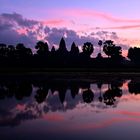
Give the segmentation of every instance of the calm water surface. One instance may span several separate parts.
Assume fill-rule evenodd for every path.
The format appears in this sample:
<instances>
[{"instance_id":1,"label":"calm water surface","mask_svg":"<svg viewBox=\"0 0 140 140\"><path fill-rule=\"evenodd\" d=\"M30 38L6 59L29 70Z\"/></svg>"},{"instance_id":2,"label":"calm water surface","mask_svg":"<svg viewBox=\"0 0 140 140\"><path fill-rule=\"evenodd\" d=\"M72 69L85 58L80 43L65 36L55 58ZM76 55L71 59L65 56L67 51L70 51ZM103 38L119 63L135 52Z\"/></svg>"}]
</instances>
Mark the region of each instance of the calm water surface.
<instances>
[{"instance_id":1,"label":"calm water surface","mask_svg":"<svg viewBox=\"0 0 140 140\"><path fill-rule=\"evenodd\" d=\"M86 140L100 139L115 140L121 139L132 140L132 139L139 140L140 138L140 79L136 78L131 79L117 78L111 78L109 79L103 79L105 80L97 79L63 80L56 79L58 80L25 80L21 80L9 79L0 81L0 139L3 140L11 139L12 140L32 139L36 140L43 139L49 139L56 140L54 139L67 140L77 139Z\"/></svg>"}]
</instances>

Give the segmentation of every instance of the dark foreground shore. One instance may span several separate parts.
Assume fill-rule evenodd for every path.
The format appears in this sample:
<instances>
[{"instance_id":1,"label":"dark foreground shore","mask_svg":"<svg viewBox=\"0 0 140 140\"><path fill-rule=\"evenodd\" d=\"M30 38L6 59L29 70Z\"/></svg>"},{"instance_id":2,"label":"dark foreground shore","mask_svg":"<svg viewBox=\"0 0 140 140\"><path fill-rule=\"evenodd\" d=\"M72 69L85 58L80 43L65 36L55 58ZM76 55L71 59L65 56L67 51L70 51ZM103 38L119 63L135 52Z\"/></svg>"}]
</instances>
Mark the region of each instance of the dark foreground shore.
<instances>
[{"instance_id":1,"label":"dark foreground shore","mask_svg":"<svg viewBox=\"0 0 140 140\"><path fill-rule=\"evenodd\" d=\"M54 69L40 68L33 68L29 69L19 68L9 68L4 69L0 69L0 80L5 79L33 79L38 79L57 80L55 79L64 80L80 80L84 79L91 80L97 79L104 80L109 80L121 78L128 79L136 78L134 79L140 79L140 70L138 69L130 69L130 68L126 70L122 69L83 69L85 68L77 69L73 68L71 69L65 68L61 69L57 69L53 68Z\"/></svg>"}]
</instances>

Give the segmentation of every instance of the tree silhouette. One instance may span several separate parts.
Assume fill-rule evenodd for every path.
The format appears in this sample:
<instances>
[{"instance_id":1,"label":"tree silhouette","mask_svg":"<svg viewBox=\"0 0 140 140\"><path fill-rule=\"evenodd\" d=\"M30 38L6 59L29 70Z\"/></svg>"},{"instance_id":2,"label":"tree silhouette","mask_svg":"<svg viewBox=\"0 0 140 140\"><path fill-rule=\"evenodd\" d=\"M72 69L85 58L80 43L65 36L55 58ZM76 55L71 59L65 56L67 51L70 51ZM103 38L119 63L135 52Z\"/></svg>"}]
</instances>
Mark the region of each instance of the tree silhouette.
<instances>
[{"instance_id":1,"label":"tree silhouette","mask_svg":"<svg viewBox=\"0 0 140 140\"><path fill-rule=\"evenodd\" d=\"M113 91L110 89L109 89L104 93L103 98L104 96L104 103L107 105L113 105L116 99L115 99L113 95Z\"/></svg>"},{"instance_id":2,"label":"tree silhouette","mask_svg":"<svg viewBox=\"0 0 140 140\"><path fill-rule=\"evenodd\" d=\"M84 55L90 57L90 56L93 52L94 51L93 44L89 42L88 42L84 43L84 44L82 48L83 52Z\"/></svg>"},{"instance_id":3,"label":"tree silhouette","mask_svg":"<svg viewBox=\"0 0 140 140\"><path fill-rule=\"evenodd\" d=\"M0 99L5 99L5 98L7 94L7 92L5 88L3 87L5 86L0 85Z\"/></svg>"},{"instance_id":4,"label":"tree silhouette","mask_svg":"<svg viewBox=\"0 0 140 140\"><path fill-rule=\"evenodd\" d=\"M131 83L130 81L128 85L129 91L130 93L139 94L140 94L140 82L139 82L136 80L131 80Z\"/></svg>"},{"instance_id":5,"label":"tree silhouette","mask_svg":"<svg viewBox=\"0 0 140 140\"><path fill-rule=\"evenodd\" d=\"M104 44L103 49L103 50L108 57L112 55L112 47L116 46L114 45L112 40L107 40L102 44Z\"/></svg>"},{"instance_id":6,"label":"tree silhouette","mask_svg":"<svg viewBox=\"0 0 140 140\"><path fill-rule=\"evenodd\" d=\"M1 45L0 43L0 56L2 59L6 57L7 55L7 47L6 49L7 45L2 43Z\"/></svg>"},{"instance_id":7,"label":"tree silhouette","mask_svg":"<svg viewBox=\"0 0 140 140\"><path fill-rule=\"evenodd\" d=\"M118 86L114 85L111 84L111 88L110 86L108 86L108 90L104 93L103 97L104 99L104 103L107 105L114 105L115 100L116 101L115 97L121 97L122 95L122 91Z\"/></svg>"},{"instance_id":8,"label":"tree silhouette","mask_svg":"<svg viewBox=\"0 0 140 140\"><path fill-rule=\"evenodd\" d=\"M14 59L16 54L16 48L12 45L8 45L8 56L10 59Z\"/></svg>"},{"instance_id":9,"label":"tree silhouette","mask_svg":"<svg viewBox=\"0 0 140 140\"><path fill-rule=\"evenodd\" d=\"M89 103L91 103L92 102L94 97L94 93L89 89L83 92L83 98L84 102Z\"/></svg>"},{"instance_id":10,"label":"tree silhouette","mask_svg":"<svg viewBox=\"0 0 140 140\"><path fill-rule=\"evenodd\" d=\"M25 58L31 56L32 56L32 50L29 48L27 48L23 45L25 44L19 43L18 45L17 43L16 50L17 54L16 52L17 58L22 58L20 59Z\"/></svg>"},{"instance_id":11,"label":"tree silhouette","mask_svg":"<svg viewBox=\"0 0 140 140\"><path fill-rule=\"evenodd\" d=\"M48 93L48 89L45 87L39 87L38 91L37 89L37 95L36 93L35 98L38 103L42 103L45 99Z\"/></svg>"},{"instance_id":12,"label":"tree silhouette","mask_svg":"<svg viewBox=\"0 0 140 140\"><path fill-rule=\"evenodd\" d=\"M47 56L48 52L49 52L49 48L47 42L45 43L42 41L38 41L35 47L36 50L37 48L37 54L40 56Z\"/></svg>"},{"instance_id":13,"label":"tree silhouette","mask_svg":"<svg viewBox=\"0 0 140 140\"><path fill-rule=\"evenodd\" d=\"M112 40L106 40L104 43L103 50L108 57L110 57L114 58L112 57L116 58L121 56L122 52L122 50L120 46L116 46Z\"/></svg>"},{"instance_id":14,"label":"tree silhouette","mask_svg":"<svg viewBox=\"0 0 140 140\"><path fill-rule=\"evenodd\" d=\"M128 52L128 56L127 56L131 61L138 62L140 61L140 48L135 47L133 48L129 48Z\"/></svg>"},{"instance_id":15,"label":"tree silhouette","mask_svg":"<svg viewBox=\"0 0 140 140\"><path fill-rule=\"evenodd\" d=\"M33 54L32 55L32 50L29 48L27 48L23 45L25 44L20 43L16 45L15 55L17 64L18 65L23 67L23 66L27 67L25 66L30 65L30 61Z\"/></svg>"},{"instance_id":16,"label":"tree silhouette","mask_svg":"<svg viewBox=\"0 0 140 140\"><path fill-rule=\"evenodd\" d=\"M66 44L64 38L62 37L59 44L59 47L56 51L54 45L51 50L52 51L49 51L49 47L47 43L42 41L38 41L35 46L36 52L32 52L32 49L27 47L22 43L17 44L16 47L12 45L0 44L0 67L3 68L15 68L13 67L19 68L23 68L28 69L32 67L36 69L41 68L41 69L46 68L84 68L88 70L90 69L88 68L105 68L106 71L114 70L115 67L117 72L118 71L123 69L127 71L127 68L129 68L128 70L132 71L139 70L140 64L140 48L135 47L128 50L128 58L132 61L130 61L126 59L122 56L122 50L121 46L116 46L112 40L107 40L103 42L100 39L98 42L99 48L100 46L100 51L95 59L90 57L94 50L93 44L91 42L87 42L83 44L81 53L79 49L74 42L72 43L70 51L67 50ZM104 53L109 57L107 58L103 57L101 53L102 51L102 45Z\"/></svg>"},{"instance_id":17,"label":"tree silhouette","mask_svg":"<svg viewBox=\"0 0 140 140\"><path fill-rule=\"evenodd\" d=\"M32 86L30 82L22 80L20 81L19 80L15 81L13 83L13 81L9 83L8 81L6 85L5 83L5 86L7 90L7 95L8 97L12 97L14 95L17 100L21 100L25 97L29 97L31 95L32 91Z\"/></svg>"},{"instance_id":18,"label":"tree silhouette","mask_svg":"<svg viewBox=\"0 0 140 140\"><path fill-rule=\"evenodd\" d=\"M31 84L27 81L21 81L23 82L19 82L17 85L17 88L15 93L17 96L18 97L19 96L20 98L20 94L22 98L25 97L29 97L30 96L32 92L32 88Z\"/></svg>"}]
</instances>

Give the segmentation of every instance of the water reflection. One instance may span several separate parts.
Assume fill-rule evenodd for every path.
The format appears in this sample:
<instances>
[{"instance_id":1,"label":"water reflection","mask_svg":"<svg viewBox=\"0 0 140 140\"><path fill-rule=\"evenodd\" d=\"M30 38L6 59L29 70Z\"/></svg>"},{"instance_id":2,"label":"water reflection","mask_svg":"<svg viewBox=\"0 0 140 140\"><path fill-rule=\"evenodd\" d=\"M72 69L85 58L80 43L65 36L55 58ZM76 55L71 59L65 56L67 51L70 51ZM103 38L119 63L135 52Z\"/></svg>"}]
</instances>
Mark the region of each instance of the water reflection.
<instances>
[{"instance_id":1,"label":"water reflection","mask_svg":"<svg viewBox=\"0 0 140 140\"><path fill-rule=\"evenodd\" d=\"M132 104L132 99L140 100L140 96L136 96L140 94L140 83L139 79L128 79L105 79L101 80L97 79L85 79L81 80L75 79L71 80L57 79L52 80L48 79L28 79L24 80L18 79L19 80L14 79L0 80L0 130L6 127L10 134L10 127L16 127L18 126L22 127L28 126L27 121L35 122L31 125L33 126L37 123L37 120L40 120L58 123L58 122L62 122L58 125L64 128L63 131L66 130L65 126L63 122L67 123L69 127L68 132L75 129L80 131L95 128L106 127L106 125L110 125L115 122L130 121L140 121L133 118L124 118L124 116L120 118L114 117L115 116L125 115L130 116L139 117L140 112L138 112L137 108L133 108L130 104ZM51 131L54 129L51 133L55 133L60 130L55 128L54 124L50 123L47 127L46 129ZM90 113L94 113L93 112L98 114L99 112L103 112L103 116L98 116L97 118L93 118ZM2 135L7 138L5 132L1 131L0 136ZM109 121L105 120L107 118L113 116ZM41 123L39 123L40 127L41 127L40 132L43 129ZM72 120L75 125L69 124ZM85 112L88 118L81 118L85 116ZM133 105L138 106L137 101ZM70 118L66 122L65 118ZM128 100L127 107L125 105ZM115 112L111 110L115 108ZM92 124L95 120L94 126ZM98 125L96 123L99 121ZM132 110L128 110L132 108ZM98 120L100 117L100 121ZM34 127L32 128L34 131Z\"/></svg>"},{"instance_id":2,"label":"water reflection","mask_svg":"<svg viewBox=\"0 0 140 140\"><path fill-rule=\"evenodd\" d=\"M21 100L26 97L30 97L34 88L37 90L34 90L33 94L35 94L34 98L38 104L41 104L42 102L46 102L46 97L50 96L49 93L55 96L56 91L58 93L59 101L63 104L65 101L65 97L68 91L70 91L72 99L74 100L76 96L81 96L82 94L83 102L88 103L89 103L93 102L94 96L94 94L93 89L96 93L99 89L98 98L99 102L103 102L107 105L113 105L116 97L121 97L122 95L122 89L121 89L125 80L119 81L120 82L116 81L108 82L104 81L105 83L98 81L91 82L84 80L86 81L67 81L63 80L59 81L60 80L56 80L52 81L43 81L39 82L35 81L36 82L22 81L13 81L1 82L0 85L0 99L3 100L7 98L11 98L15 97L17 101L18 100ZM139 85L133 81L131 81L128 85L130 94L131 93L139 93L140 89L139 90ZM91 88L91 85L97 85L98 89ZM102 90L102 85L106 85L106 90Z\"/></svg>"}]
</instances>

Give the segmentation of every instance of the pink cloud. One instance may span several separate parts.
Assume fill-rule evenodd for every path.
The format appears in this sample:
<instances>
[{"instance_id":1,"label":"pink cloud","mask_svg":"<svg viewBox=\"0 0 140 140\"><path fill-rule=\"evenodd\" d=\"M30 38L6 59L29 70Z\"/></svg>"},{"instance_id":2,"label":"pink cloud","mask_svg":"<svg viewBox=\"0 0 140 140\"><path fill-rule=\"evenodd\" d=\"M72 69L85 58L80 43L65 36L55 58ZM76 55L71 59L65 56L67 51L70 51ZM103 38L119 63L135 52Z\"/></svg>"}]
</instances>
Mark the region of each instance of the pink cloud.
<instances>
[{"instance_id":1,"label":"pink cloud","mask_svg":"<svg viewBox=\"0 0 140 140\"><path fill-rule=\"evenodd\" d=\"M87 129L89 130L93 129L91 130L105 128L112 125L116 123L132 122L136 122L140 123L140 119L138 118L128 117L124 117L126 118L111 118L106 120L102 120L98 122L83 123L75 125L74 124L68 125L70 126L66 128L66 127L59 128L58 132L59 131L76 131L87 130Z\"/></svg>"},{"instance_id":2,"label":"pink cloud","mask_svg":"<svg viewBox=\"0 0 140 140\"><path fill-rule=\"evenodd\" d=\"M114 115L116 114L119 115L125 115L122 117L112 118L105 120L97 122L92 123L80 124L75 127L76 130L91 129L98 129L110 126L114 124L114 123L129 122L127 121L131 122L129 121L133 122L137 122L140 123L140 117L139 119L140 115L140 112L134 112L136 111L131 112L133 111L119 110L121 111L109 111L106 113L110 113Z\"/></svg>"},{"instance_id":3,"label":"pink cloud","mask_svg":"<svg viewBox=\"0 0 140 140\"><path fill-rule=\"evenodd\" d=\"M20 111L24 111L26 106L23 104L24 105L18 104L17 103L16 109Z\"/></svg>"},{"instance_id":4,"label":"pink cloud","mask_svg":"<svg viewBox=\"0 0 140 140\"><path fill-rule=\"evenodd\" d=\"M108 113L114 114L114 115L117 114L117 115L122 115L125 116L125 118L124 118L125 120L134 120L134 121L139 121L140 122L140 118L137 118L137 117L140 117L140 112L137 112L137 111L127 111L127 110L119 110L119 111L109 111ZM126 116L128 116L126 117ZM123 118L123 117L122 118ZM133 117L133 118L132 118Z\"/></svg>"},{"instance_id":5,"label":"pink cloud","mask_svg":"<svg viewBox=\"0 0 140 140\"><path fill-rule=\"evenodd\" d=\"M61 10L57 9L57 10L55 9L50 11L54 13L56 14L56 13L60 15L64 15L72 17L83 18L88 17L93 18L97 17L95 18L99 18L103 19L113 22L117 23L116 22L122 23L120 22L131 23L140 23L140 19L130 19L117 17L113 16L110 14L98 11L85 9L67 9Z\"/></svg>"},{"instance_id":6,"label":"pink cloud","mask_svg":"<svg viewBox=\"0 0 140 140\"><path fill-rule=\"evenodd\" d=\"M122 53L123 56L127 57L128 53L128 50L123 50ZM123 87L126 89L127 89L127 87ZM129 49L129 48L128 47L128 49Z\"/></svg>"},{"instance_id":7,"label":"pink cloud","mask_svg":"<svg viewBox=\"0 0 140 140\"><path fill-rule=\"evenodd\" d=\"M100 123L95 122L97 123L92 123L81 125L80 125L75 129L80 129L78 130L83 129L95 129L102 128L112 125L114 123L122 122L123 121L127 121L122 118L113 118L111 119L107 120L99 122Z\"/></svg>"},{"instance_id":8,"label":"pink cloud","mask_svg":"<svg viewBox=\"0 0 140 140\"><path fill-rule=\"evenodd\" d=\"M140 28L140 24L138 25L126 25L113 27L106 27L102 29L122 29L120 30L125 29L129 29Z\"/></svg>"},{"instance_id":9,"label":"pink cloud","mask_svg":"<svg viewBox=\"0 0 140 140\"><path fill-rule=\"evenodd\" d=\"M64 121L64 117L62 115L58 114L45 114L44 116L43 114L43 119L50 121Z\"/></svg>"},{"instance_id":10,"label":"pink cloud","mask_svg":"<svg viewBox=\"0 0 140 140\"><path fill-rule=\"evenodd\" d=\"M102 27L105 25L102 25L101 29L121 29L119 30L125 29L129 29L140 28L140 19L135 19L123 18L114 16L109 13L106 13L98 11L85 9L66 9L62 10L58 9L53 9L55 10L51 10L51 13L63 16L70 19L74 19L75 21L80 22L82 23L84 18L88 18L91 19L85 22L92 22L90 21L94 19L105 20L112 23L118 24L125 23L126 25L108 27ZM55 20L54 19L54 24L53 23L53 19L52 21L48 21L45 23L49 24L57 25L60 24L58 25L65 26L63 25L67 26L68 22L67 22L63 19L59 20ZM88 26L90 27L91 27L94 25L91 25L89 26L88 23L85 27L87 28ZM82 24L80 25L79 23L79 27L80 26L82 30L84 23L82 26ZM133 24L131 25L127 25L128 24ZM94 22L92 23L94 24ZM95 26L96 26L95 24L94 27Z\"/></svg>"},{"instance_id":11,"label":"pink cloud","mask_svg":"<svg viewBox=\"0 0 140 140\"><path fill-rule=\"evenodd\" d=\"M52 19L54 20L50 20L42 21L43 24L48 25L61 25L65 23L67 21L60 19Z\"/></svg>"},{"instance_id":12,"label":"pink cloud","mask_svg":"<svg viewBox=\"0 0 140 140\"><path fill-rule=\"evenodd\" d=\"M131 116L138 117L140 117L140 112L136 112L124 111L120 111L119 114Z\"/></svg>"},{"instance_id":13,"label":"pink cloud","mask_svg":"<svg viewBox=\"0 0 140 140\"><path fill-rule=\"evenodd\" d=\"M26 35L27 34L27 30L24 28L18 28L20 29L16 29L16 30L20 35L25 34Z\"/></svg>"},{"instance_id":14,"label":"pink cloud","mask_svg":"<svg viewBox=\"0 0 140 140\"><path fill-rule=\"evenodd\" d=\"M60 27L65 26L66 26L66 27L70 25L73 25L74 23L74 21L67 20L63 19L53 19L49 20L45 20L40 22L44 24L44 25L51 26L55 26L53 27L58 26L62 26Z\"/></svg>"},{"instance_id":15,"label":"pink cloud","mask_svg":"<svg viewBox=\"0 0 140 140\"><path fill-rule=\"evenodd\" d=\"M120 100L123 101L140 101L140 95L138 94L139 95L130 94L128 95L123 95Z\"/></svg>"},{"instance_id":16,"label":"pink cloud","mask_svg":"<svg viewBox=\"0 0 140 140\"><path fill-rule=\"evenodd\" d=\"M44 25L46 25L50 27L62 28L64 27L68 29L74 30L80 36L86 36L90 34L90 32L98 31L99 30L112 31L117 32L118 36L119 36L119 40L116 40L117 44L119 42L122 42L119 44L124 44L128 45L128 49L130 46L138 46L140 45L140 41L136 41L137 37L138 39L139 34L136 30L140 29L140 19L134 19L124 18L112 15L110 13L106 13L94 10L84 9L53 9L49 11L54 19L43 21ZM127 50L123 50L123 56L127 56ZM134 32L133 36L131 32L132 31ZM94 18L97 21L95 22L94 23ZM56 17L56 14L57 15L59 16ZM74 23L72 22L73 20L74 22ZM125 32L123 31L126 30ZM126 39L125 41L123 40Z\"/></svg>"},{"instance_id":17,"label":"pink cloud","mask_svg":"<svg viewBox=\"0 0 140 140\"><path fill-rule=\"evenodd\" d=\"M110 126L114 124L115 123L127 122L129 121L136 122L140 123L140 118L136 118L136 117L140 117L140 112L123 111L118 111L110 112L110 111L107 113L111 113L119 115L125 115L129 117L126 117L113 118L106 120L93 123L89 123L77 125L74 129L78 130L89 129L98 129Z\"/></svg>"}]
</instances>

